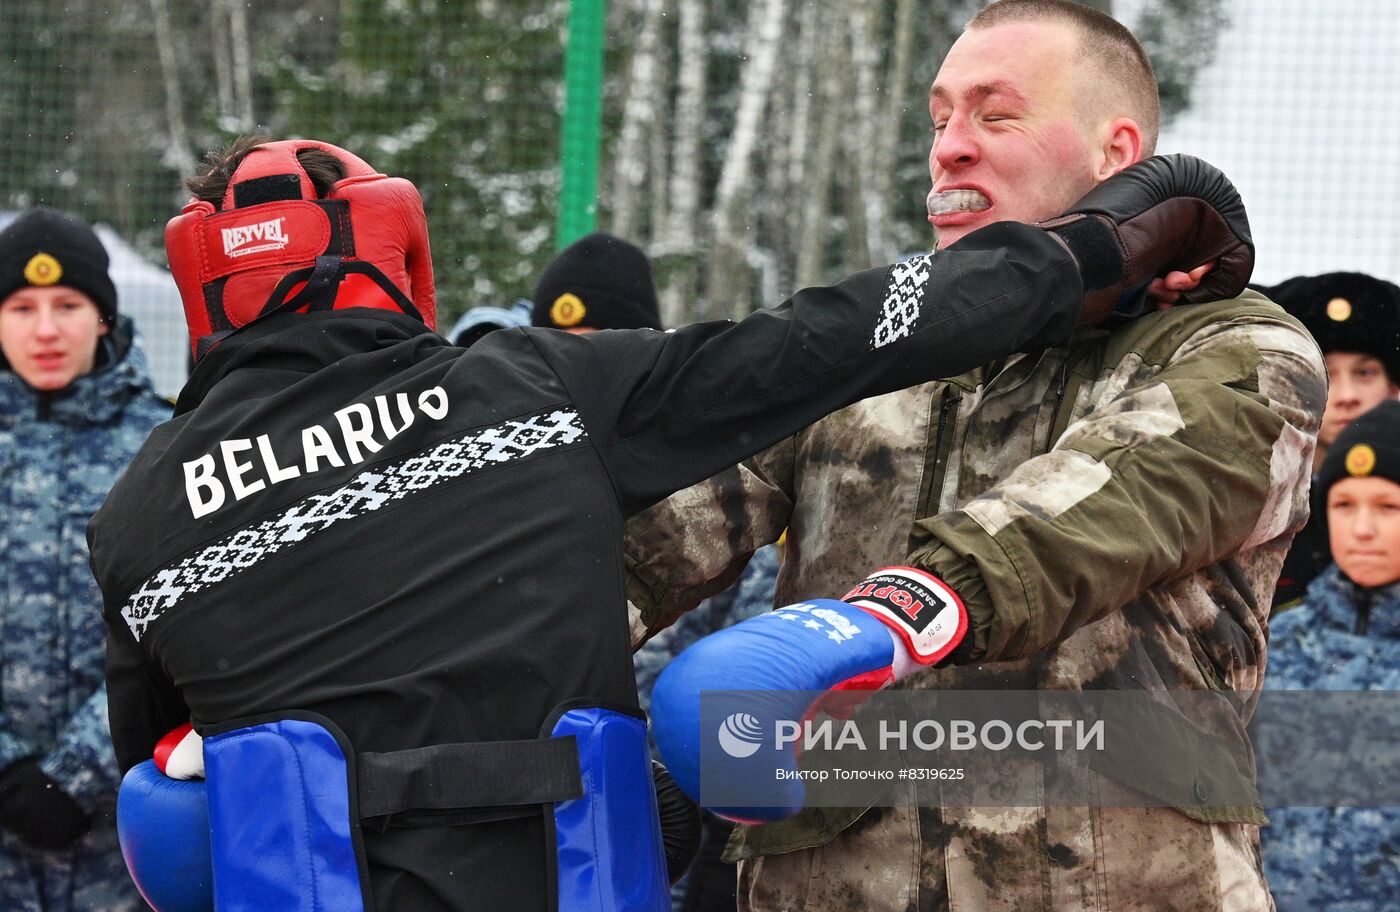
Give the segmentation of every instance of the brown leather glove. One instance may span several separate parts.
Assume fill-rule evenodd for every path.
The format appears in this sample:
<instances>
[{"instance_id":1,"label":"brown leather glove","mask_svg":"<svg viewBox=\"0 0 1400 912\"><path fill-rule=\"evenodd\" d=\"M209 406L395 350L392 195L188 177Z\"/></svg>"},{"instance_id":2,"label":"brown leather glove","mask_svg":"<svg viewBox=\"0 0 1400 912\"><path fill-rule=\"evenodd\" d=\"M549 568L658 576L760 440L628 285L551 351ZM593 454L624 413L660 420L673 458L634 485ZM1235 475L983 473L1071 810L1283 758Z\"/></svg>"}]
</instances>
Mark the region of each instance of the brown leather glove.
<instances>
[{"instance_id":1,"label":"brown leather glove","mask_svg":"<svg viewBox=\"0 0 1400 912\"><path fill-rule=\"evenodd\" d=\"M1053 233L1077 260L1084 281L1085 299L1080 323L1094 323L1110 315L1132 318L1142 313L1148 282L1171 271L1184 272L1213 261L1217 264L1195 289L1182 294L1181 303L1195 303L1234 297L1243 291L1254 266L1254 249L1244 205L1232 183L1218 169L1195 157L1177 154L1150 158L1135 164L1098 185L1063 215L1037 225Z\"/></svg>"}]
</instances>

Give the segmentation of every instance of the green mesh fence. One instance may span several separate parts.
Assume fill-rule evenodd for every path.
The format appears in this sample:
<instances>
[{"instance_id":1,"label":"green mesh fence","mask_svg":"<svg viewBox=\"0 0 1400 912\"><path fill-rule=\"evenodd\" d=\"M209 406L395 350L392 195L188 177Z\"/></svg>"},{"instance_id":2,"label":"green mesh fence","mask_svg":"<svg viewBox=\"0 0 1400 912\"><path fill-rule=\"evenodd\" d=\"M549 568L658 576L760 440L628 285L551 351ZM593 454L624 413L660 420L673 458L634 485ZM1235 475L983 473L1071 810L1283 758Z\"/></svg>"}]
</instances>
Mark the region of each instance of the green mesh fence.
<instances>
[{"instance_id":1,"label":"green mesh fence","mask_svg":"<svg viewBox=\"0 0 1400 912\"><path fill-rule=\"evenodd\" d=\"M595 228L597 211L596 201L603 81L603 49L606 25L605 0L573 0L570 12L564 77L565 91L560 161L561 169L560 205L557 215L556 248L562 248Z\"/></svg>"},{"instance_id":2,"label":"green mesh fence","mask_svg":"<svg viewBox=\"0 0 1400 912\"><path fill-rule=\"evenodd\" d=\"M176 392L183 381L183 321L174 287L161 277L164 225L187 197L180 184L204 152L247 132L321 139L347 147L387 173L408 177L419 186L428 212L439 295L440 322L444 325L473 305L504 304L530 293L534 277L553 253L559 180L559 132L567 0L447 2L427 0L306 0L296 3L214 0L198 4L167 0L3 0L0 4L0 119L6 135L0 146L0 214L38 202L64 208L105 226L103 236L114 255L124 310L135 315L163 392Z\"/></svg>"},{"instance_id":3,"label":"green mesh fence","mask_svg":"<svg viewBox=\"0 0 1400 912\"><path fill-rule=\"evenodd\" d=\"M922 202L928 187L926 93L943 53L979 0L300 0L206 0L0 0L0 213L43 201L103 223L105 239L121 248L123 307L138 316L166 392L181 384L183 328L173 289L163 276L162 226L185 198L179 184L203 152L245 131L328 139L419 185L429 214L443 325L470 307L525 297L557 245L594 225L639 243L653 257L666 323L744 315L791 292L931 245ZM1157 66L1168 116L1161 148L1203 154L1231 173L1252 210L1265 282L1303 271L1361 268L1394 278L1400 270L1395 122L1400 4L1385 0L1092 0L1136 29ZM601 143L574 139L564 123L566 46L572 13L603 13ZM597 96L596 70L572 83L584 111Z\"/></svg>"}]
</instances>

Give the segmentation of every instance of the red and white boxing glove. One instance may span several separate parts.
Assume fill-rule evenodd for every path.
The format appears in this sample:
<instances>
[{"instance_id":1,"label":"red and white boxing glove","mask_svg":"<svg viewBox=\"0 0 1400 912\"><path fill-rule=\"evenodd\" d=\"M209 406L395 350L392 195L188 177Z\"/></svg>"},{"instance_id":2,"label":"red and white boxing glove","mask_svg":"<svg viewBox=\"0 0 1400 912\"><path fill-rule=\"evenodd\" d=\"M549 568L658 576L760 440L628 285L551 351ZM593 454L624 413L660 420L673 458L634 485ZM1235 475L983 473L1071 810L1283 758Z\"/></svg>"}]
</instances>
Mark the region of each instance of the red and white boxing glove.
<instances>
[{"instance_id":1,"label":"red and white boxing glove","mask_svg":"<svg viewBox=\"0 0 1400 912\"><path fill-rule=\"evenodd\" d=\"M123 856L134 883L151 908L160 912L215 912L208 803L201 737L187 723L171 731L157 743L152 760L141 762L128 771L118 792L116 823Z\"/></svg>"},{"instance_id":2,"label":"red and white boxing glove","mask_svg":"<svg viewBox=\"0 0 1400 912\"><path fill-rule=\"evenodd\" d=\"M178 780L205 779L205 770L201 736L194 731L191 724L187 723L168 733L158 741L153 752L153 759L158 770L169 778Z\"/></svg>"},{"instance_id":3,"label":"red and white boxing glove","mask_svg":"<svg viewBox=\"0 0 1400 912\"><path fill-rule=\"evenodd\" d=\"M897 639L889 669L876 669L868 674L875 675L868 683L851 679L835 685L835 689L880 689L923 667L948 664L965 640L968 628L967 610L956 592L939 578L925 571L905 566L892 566L877 570L843 596L841 601L861 608L884 623Z\"/></svg>"},{"instance_id":4,"label":"red and white boxing glove","mask_svg":"<svg viewBox=\"0 0 1400 912\"><path fill-rule=\"evenodd\" d=\"M678 784L693 799L700 802L701 694L706 691L767 691L762 714L776 719L801 720L813 710L813 691L825 710L830 704L819 695L837 691L868 691L882 689L921 668L951 663L967 639L968 619L963 601L946 583L929 573L911 567L888 567L871 574L841 600L819 599L784 607L706 636L675 657L658 678L652 696L653 735L662 758ZM767 789L755 805L714 808L724 816L748 822L779 819L801 808L803 790L800 781L783 779ZM795 769L795 756L783 762Z\"/></svg>"}]
</instances>

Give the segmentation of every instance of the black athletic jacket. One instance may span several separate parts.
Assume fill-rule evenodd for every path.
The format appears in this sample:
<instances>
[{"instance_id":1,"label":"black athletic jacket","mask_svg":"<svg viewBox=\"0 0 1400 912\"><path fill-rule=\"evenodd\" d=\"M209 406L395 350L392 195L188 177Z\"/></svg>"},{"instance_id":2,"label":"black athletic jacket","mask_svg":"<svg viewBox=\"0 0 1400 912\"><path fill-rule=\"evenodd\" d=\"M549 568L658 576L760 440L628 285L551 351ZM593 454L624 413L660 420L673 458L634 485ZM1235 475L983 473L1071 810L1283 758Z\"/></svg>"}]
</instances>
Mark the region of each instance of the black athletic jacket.
<instances>
[{"instance_id":1,"label":"black athletic jacket","mask_svg":"<svg viewBox=\"0 0 1400 912\"><path fill-rule=\"evenodd\" d=\"M1082 292L1077 267L1057 241L1036 228L996 225L935 256L856 275L834 287L803 290L783 305L740 322L578 335L543 329L497 330L469 349L454 348L411 317L370 308L272 317L236 332L204 358L181 396L176 418L156 430L91 523L88 540L110 630L108 679L113 738L123 770L149 757L157 738L188 719L204 734L236 719L307 710L332 719L360 754L459 742L536 738L555 705L575 697L635 707L620 543L627 516L758 451L857 399L963 371L1011 352L1065 341L1077 320ZM534 815L398 815L364 832L377 909L543 909L550 903L543 823Z\"/></svg>"}]
</instances>

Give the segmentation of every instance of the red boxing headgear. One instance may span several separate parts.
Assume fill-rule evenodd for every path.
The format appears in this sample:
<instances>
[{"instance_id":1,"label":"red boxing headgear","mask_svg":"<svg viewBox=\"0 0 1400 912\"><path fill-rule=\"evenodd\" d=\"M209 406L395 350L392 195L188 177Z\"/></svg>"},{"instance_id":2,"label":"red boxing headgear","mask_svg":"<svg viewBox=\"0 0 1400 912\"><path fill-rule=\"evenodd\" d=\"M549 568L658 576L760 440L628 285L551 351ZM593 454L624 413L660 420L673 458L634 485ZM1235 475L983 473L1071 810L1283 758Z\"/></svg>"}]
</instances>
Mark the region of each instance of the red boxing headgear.
<instances>
[{"instance_id":1,"label":"red boxing headgear","mask_svg":"<svg viewBox=\"0 0 1400 912\"><path fill-rule=\"evenodd\" d=\"M435 330L435 294L425 211L413 183L379 173L358 157L335 146L309 139L264 143L246 154L231 177L221 210L203 200L192 200L166 226L166 246L171 268L183 299L193 352L198 359L227 334L269 313L309 309L368 307L400 310L418 316ZM305 149L320 149L339 159L348 173L320 200L296 153Z\"/></svg>"}]
</instances>

